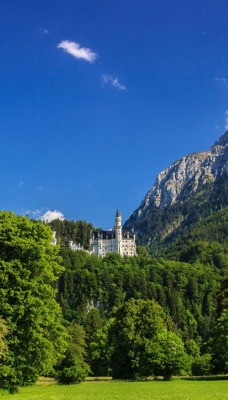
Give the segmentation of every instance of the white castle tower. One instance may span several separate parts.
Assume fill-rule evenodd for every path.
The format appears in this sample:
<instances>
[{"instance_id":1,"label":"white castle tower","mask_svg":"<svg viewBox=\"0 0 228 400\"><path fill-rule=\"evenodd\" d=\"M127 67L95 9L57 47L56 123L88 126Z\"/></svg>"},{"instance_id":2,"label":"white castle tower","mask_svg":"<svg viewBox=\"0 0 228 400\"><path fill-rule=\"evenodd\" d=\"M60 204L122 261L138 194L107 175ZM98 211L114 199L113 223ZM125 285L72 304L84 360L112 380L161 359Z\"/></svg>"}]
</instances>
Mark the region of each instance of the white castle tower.
<instances>
[{"instance_id":1,"label":"white castle tower","mask_svg":"<svg viewBox=\"0 0 228 400\"><path fill-rule=\"evenodd\" d=\"M117 209L115 221L116 225L115 225L116 243L116 251L120 254L121 254L121 250L122 234L122 218L121 213Z\"/></svg>"},{"instance_id":2,"label":"white castle tower","mask_svg":"<svg viewBox=\"0 0 228 400\"><path fill-rule=\"evenodd\" d=\"M123 230L122 223L122 218L121 214L119 210L117 210L115 220L115 225L112 230L104 231L103 230L97 231L92 231L90 237L90 252L103 257L110 252L115 252L123 256L136 256L136 250L135 235L133 230L129 231Z\"/></svg>"}]
</instances>

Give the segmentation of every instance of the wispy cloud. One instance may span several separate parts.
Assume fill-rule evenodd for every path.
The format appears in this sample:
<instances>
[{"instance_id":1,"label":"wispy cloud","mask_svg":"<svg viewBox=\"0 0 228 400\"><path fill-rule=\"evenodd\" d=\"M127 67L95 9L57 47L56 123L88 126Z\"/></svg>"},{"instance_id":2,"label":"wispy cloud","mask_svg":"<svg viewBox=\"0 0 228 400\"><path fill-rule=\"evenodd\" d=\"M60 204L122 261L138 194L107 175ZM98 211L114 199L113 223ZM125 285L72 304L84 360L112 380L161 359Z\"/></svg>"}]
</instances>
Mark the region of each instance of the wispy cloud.
<instances>
[{"instance_id":1,"label":"wispy cloud","mask_svg":"<svg viewBox=\"0 0 228 400\"><path fill-rule=\"evenodd\" d=\"M225 112L225 129L228 130L228 108Z\"/></svg>"},{"instance_id":2,"label":"wispy cloud","mask_svg":"<svg viewBox=\"0 0 228 400\"><path fill-rule=\"evenodd\" d=\"M228 89L228 79L226 78L215 78L215 81L221 84L227 89Z\"/></svg>"},{"instance_id":3,"label":"wispy cloud","mask_svg":"<svg viewBox=\"0 0 228 400\"><path fill-rule=\"evenodd\" d=\"M35 210L26 210L26 214L31 216L33 218L39 218L41 213L44 211L42 210L37 209Z\"/></svg>"},{"instance_id":4,"label":"wispy cloud","mask_svg":"<svg viewBox=\"0 0 228 400\"><path fill-rule=\"evenodd\" d=\"M38 186L37 189L39 191L44 191L48 189L48 187L46 186L40 185L42 186Z\"/></svg>"},{"instance_id":5,"label":"wispy cloud","mask_svg":"<svg viewBox=\"0 0 228 400\"><path fill-rule=\"evenodd\" d=\"M24 181L19 181L18 183L18 187L21 188L24 186Z\"/></svg>"},{"instance_id":6,"label":"wispy cloud","mask_svg":"<svg viewBox=\"0 0 228 400\"><path fill-rule=\"evenodd\" d=\"M65 219L64 214L60 211L56 210L50 211L52 210L47 210L43 215L39 217L39 220L43 221L47 223L49 223L54 220L56 219L63 220Z\"/></svg>"},{"instance_id":7,"label":"wispy cloud","mask_svg":"<svg viewBox=\"0 0 228 400\"><path fill-rule=\"evenodd\" d=\"M40 28L39 30L40 34L41 34L45 35L49 33L49 31L48 30L44 28Z\"/></svg>"},{"instance_id":8,"label":"wispy cloud","mask_svg":"<svg viewBox=\"0 0 228 400\"><path fill-rule=\"evenodd\" d=\"M39 219L39 218L44 211L46 209L42 208L40 209L33 210L29 209L23 209L21 210L21 214L24 215L28 216L33 219Z\"/></svg>"},{"instance_id":9,"label":"wispy cloud","mask_svg":"<svg viewBox=\"0 0 228 400\"><path fill-rule=\"evenodd\" d=\"M90 48L80 47L80 44L72 41L66 40L64 40L59 43L58 42L57 48L63 49L65 52L71 55L75 58L78 59L82 59L87 61L91 63L93 63L98 57L97 53L93 52Z\"/></svg>"},{"instance_id":10,"label":"wispy cloud","mask_svg":"<svg viewBox=\"0 0 228 400\"><path fill-rule=\"evenodd\" d=\"M118 79L108 74L103 74L101 77L101 79L102 85L106 85L108 84L112 86L118 90L123 91L127 90L125 85L120 83Z\"/></svg>"}]
</instances>

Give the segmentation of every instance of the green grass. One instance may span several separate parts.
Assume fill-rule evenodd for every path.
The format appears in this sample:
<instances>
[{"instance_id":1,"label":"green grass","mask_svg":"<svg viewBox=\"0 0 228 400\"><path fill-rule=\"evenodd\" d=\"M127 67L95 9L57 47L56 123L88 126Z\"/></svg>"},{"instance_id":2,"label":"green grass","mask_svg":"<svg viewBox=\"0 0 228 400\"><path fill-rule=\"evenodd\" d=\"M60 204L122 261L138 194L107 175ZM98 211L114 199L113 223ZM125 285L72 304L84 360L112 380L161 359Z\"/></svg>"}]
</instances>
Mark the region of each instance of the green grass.
<instances>
[{"instance_id":1,"label":"green grass","mask_svg":"<svg viewBox=\"0 0 228 400\"><path fill-rule=\"evenodd\" d=\"M35 385L31 387L21 388L19 393L12 395L4 394L0 395L3 400L92 400L228 400L228 381L194 381L175 380L166 382L162 381L140 382L120 382L111 381L103 382L88 382L77 385L65 386L61 386L53 384L43 384Z\"/></svg>"}]
</instances>

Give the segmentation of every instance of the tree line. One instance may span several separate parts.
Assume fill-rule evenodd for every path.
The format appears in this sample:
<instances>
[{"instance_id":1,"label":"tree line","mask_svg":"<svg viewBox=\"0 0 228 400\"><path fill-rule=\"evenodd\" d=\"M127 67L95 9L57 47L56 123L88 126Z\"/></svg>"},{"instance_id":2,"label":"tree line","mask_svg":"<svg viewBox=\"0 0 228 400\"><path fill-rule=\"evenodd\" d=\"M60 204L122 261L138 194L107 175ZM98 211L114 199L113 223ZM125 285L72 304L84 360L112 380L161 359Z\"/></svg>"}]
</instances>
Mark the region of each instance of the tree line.
<instances>
[{"instance_id":1,"label":"tree line","mask_svg":"<svg viewBox=\"0 0 228 400\"><path fill-rule=\"evenodd\" d=\"M81 382L88 375L105 375L126 379L144 379L145 377L163 375L167 380L174 374L195 374L228 373L227 327L228 322L227 303L227 249L223 244L199 241L186 244L182 254L178 261L152 257L146 248L138 247L138 256L121 258L118 254L110 253L102 259L82 251L74 252L61 241L62 246L51 246L52 231L50 227L39 221L32 221L28 217L16 216L12 213L0 212L0 272L1 276L0 295L0 386L13 392L20 386L34 383L39 375L50 375L63 383ZM65 223L65 238L69 235L66 231L74 228L74 224ZM54 226L58 227L64 226L57 221ZM85 235L88 240L89 226Z\"/></svg>"},{"instance_id":2,"label":"tree line","mask_svg":"<svg viewBox=\"0 0 228 400\"><path fill-rule=\"evenodd\" d=\"M216 341L212 340L213 335L219 335L215 328L226 306L227 293L226 288L226 271L227 263L220 261L226 256L226 248L219 245L216 249L217 257L205 259L202 253L206 251L203 245L199 243L197 249L199 255L192 260L190 255L190 262L171 261L162 258L156 259L150 256L145 248L138 248L139 256L122 258L117 254L111 253L101 259L82 252L74 252L66 248L60 250L64 261L65 269L59 281L59 300L63 313L64 319L70 323L76 323L84 328L87 347L87 360L91 370L94 375L114 374L112 363L113 357L111 350L113 346L110 336L114 329L116 333L120 332L121 328L113 329L114 321L118 326L122 308L127 304L136 307L140 304L156 304L172 322L167 330L163 319L164 329L163 334L169 342L171 333L177 336L189 358L185 355L185 360L188 360L188 368L184 371L188 374L192 366L195 373L224 372L224 363L219 355L219 351L214 355ZM142 344L143 333L138 332L139 326L143 323L141 319L134 331L140 338ZM126 364L122 369L119 364L119 374L125 378ZM123 339L117 337L115 343L124 343ZM131 324L135 323L134 313L130 318ZM147 329L151 329L154 322L150 320ZM135 345L129 350L131 355ZM122 346L121 355L126 346ZM142 353L146 355L144 347ZM125 329L128 334L130 329ZM139 316L144 314L140 311Z\"/></svg>"}]
</instances>

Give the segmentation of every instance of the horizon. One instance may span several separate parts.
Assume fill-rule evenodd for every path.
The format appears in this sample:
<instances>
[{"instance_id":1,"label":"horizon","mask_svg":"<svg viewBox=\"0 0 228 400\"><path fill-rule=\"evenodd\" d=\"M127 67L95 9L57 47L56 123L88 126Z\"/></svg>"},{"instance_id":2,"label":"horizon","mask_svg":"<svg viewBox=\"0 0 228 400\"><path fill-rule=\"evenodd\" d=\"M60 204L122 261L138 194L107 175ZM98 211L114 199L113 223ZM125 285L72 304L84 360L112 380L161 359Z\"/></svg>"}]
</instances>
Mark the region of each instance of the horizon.
<instances>
[{"instance_id":1,"label":"horizon","mask_svg":"<svg viewBox=\"0 0 228 400\"><path fill-rule=\"evenodd\" d=\"M158 174L179 158L191 153L208 150L228 129L228 55L224 47L228 33L227 19L228 5L226 1L187 0L184 4L181 0L175 0L170 4L162 4L156 0L125 0L124 4L119 0L109 2L86 0L82 3L78 0L51 0L47 3L43 0L31 3L25 0L14 0L1 6L1 31L3 39L0 46L2 56L0 65L1 107L0 123L2 136L1 157L2 161L1 188L2 194L1 209L40 219L48 212L70 220L84 220L104 229L110 229L114 224L116 209L121 211L124 223L139 206L148 191L153 185Z\"/></svg>"}]
</instances>

